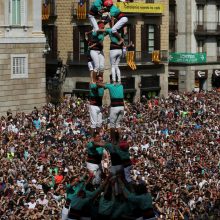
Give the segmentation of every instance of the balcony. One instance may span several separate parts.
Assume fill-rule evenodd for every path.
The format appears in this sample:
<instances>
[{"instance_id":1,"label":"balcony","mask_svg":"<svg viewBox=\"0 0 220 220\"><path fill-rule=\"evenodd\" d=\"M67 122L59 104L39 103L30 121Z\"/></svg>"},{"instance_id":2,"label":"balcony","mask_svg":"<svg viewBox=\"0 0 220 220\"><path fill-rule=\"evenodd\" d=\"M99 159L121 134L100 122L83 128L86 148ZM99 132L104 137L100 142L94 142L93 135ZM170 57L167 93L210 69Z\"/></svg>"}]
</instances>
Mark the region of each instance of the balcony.
<instances>
[{"instance_id":1,"label":"balcony","mask_svg":"<svg viewBox=\"0 0 220 220\"><path fill-rule=\"evenodd\" d=\"M199 37L200 36L220 36L220 23L218 22L197 22L195 23L194 34Z\"/></svg>"},{"instance_id":2,"label":"balcony","mask_svg":"<svg viewBox=\"0 0 220 220\"><path fill-rule=\"evenodd\" d=\"M42 21L46 21L50 19L48 18L53 18L57 16L56 9L56 4L55 0L48 0L46 5L44 2L42 5Z\"/></svg>"},{"instance_id":3,"label":"balcony","mask_svg":"<svg viewBox=\"0 0 220 220\"><path fill-rule=\"evenodd\" d=\"M146 52L148 51L135 51L134 54L133 59L134 63L138 66L144 65L148 65L163 64L164 62L168 62L168 51L164 50L160 50L159 52L158 50L158 61L156 62L152 61L152 53ZM77 53L75 52L68 52L68 57L67 61L68 65L83 65L81 66L87 65L87 59L86 55ZM126 57L122 57L119 65L122 66L127 66L127 62Z\"/></svg>"},{"instance_id":4,"label":"balcony","mask_svg":"<svg viewBox=\"0 0 220 220\"><path fill-rule=\"evenodd\" d=\"M169 24L169 32L170 38L175 38L177 36L178 32L178 23L177 22L173 22Z\"/></svg>"}]
</instances>

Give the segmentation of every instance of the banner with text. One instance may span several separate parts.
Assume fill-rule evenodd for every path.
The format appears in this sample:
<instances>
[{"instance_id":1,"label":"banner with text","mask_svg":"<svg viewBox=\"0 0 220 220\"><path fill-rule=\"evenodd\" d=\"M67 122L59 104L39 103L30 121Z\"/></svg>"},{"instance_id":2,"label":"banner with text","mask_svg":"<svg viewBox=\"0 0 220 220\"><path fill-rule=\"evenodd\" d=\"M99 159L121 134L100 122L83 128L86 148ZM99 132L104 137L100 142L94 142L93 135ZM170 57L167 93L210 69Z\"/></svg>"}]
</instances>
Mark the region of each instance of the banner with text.
<instances>
[{"instance_id":1,"label":"banner with text","mask_svg":"<svg viewBox=\"0 0 220 220\"><path fill-rule=\"evenodd\" d=\"M169 62L174 63L206 63L206 53L170 53L169 56Z\"/></svg>"},{"instance_id":2,"label":"banner with text","mask_svg":"<svg viewBox=\"0 0 220 220\"><path fill-rule=\"evenodd\" d=\"M115 4L122 12L129 13L145 13L160 14L164 12L164 5L162 4L157 4L143 3L133 2L129 3L125 2L119 2Z\"/></svg>"}]
</instances>

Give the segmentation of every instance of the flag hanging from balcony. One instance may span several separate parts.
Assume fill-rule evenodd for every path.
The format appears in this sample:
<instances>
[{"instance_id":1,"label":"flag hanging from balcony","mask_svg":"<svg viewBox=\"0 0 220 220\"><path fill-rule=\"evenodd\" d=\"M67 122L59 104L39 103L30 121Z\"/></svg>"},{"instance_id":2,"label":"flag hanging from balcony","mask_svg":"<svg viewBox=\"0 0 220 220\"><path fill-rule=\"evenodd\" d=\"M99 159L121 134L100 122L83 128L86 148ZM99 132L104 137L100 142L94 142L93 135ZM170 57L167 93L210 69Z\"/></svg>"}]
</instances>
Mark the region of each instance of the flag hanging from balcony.
<instances>
[{"instance_id":1,"label":"flag hanging from balcony","mask_svg":"<svg viewBox=\"0 0 220 220\"><path fill-rule=\"evenodd\" d=\"M126 54L126 60L128 65L132 70L136 70L136 65L134 61L135 51L127 51Z\"/></svg>"},{"instance_id":2,"label":"flag hanging from balcony","mask_svg":"<svg viewBox=\"0 0 220 220\"><path fill-rule=\"evenodd\" d=\"M86 11L87 13L86 8L86 0L81 0L78 2L77 11L77 18L78 20L82 20L86 19Z\"/></svg>"},{"instance_id":3,"label":"flag hanging from balcony","mask_svg":"<svg viewBox=\"0 0 220 220\"><path fill-rule=\"evenodd\" d=\"M152 62L157 63L161 62L160 61L160 51L156 50L152 52Z\"/></svg>"},{"instance_id":4,"label":"flag hanging from balcony","mask_svg":"<svg viewBox=\"0 0 220 220\"><path fill-rule=\"evenodd\" d=\"M48 20L50 15L50 5L49 0L44 0L42 6L42 20Z\"/></svg>"}]
</instances>

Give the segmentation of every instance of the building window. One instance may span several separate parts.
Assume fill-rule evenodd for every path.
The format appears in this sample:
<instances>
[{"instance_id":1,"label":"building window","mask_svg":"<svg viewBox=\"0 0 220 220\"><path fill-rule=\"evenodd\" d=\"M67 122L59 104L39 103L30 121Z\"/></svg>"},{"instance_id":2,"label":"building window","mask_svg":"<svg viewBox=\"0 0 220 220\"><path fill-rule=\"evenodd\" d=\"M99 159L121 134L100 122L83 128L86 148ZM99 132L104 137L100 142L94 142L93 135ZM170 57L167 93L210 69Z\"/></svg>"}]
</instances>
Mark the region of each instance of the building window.
<instances>
[{"instance_id":1,"label":"building window","mask_svg":"<svg viewBox=\"0 0 220 220\"><path fill-rule=\"evenodd\" d=\"M134 31L135 33L135 31L133 27L131 26L133 25L127 25L127 33L124 37L124 41L125 45L129 45L131 41L134 43L135 43L135 40L133 35L135 35Z\"/></svg>"},{"instance_id":2,"label":"building window","mask_svg":"<svg viewBox=\"0 0 220 220\"><path fill-rule=\"evenodd\" d=\"M26 0L9 0L9 24L13 26L25 26L27 21L26 14L27 9L26 8Z\"/></svg>"},{"instance_id":3,"label":"building window","mask_svg":"<svg viewBox=\"0 0 220 220\"><path fill-rule=\"evenodd\" d=\"M26 54L12 54L11 57L11 77L12 79L17 78L28 78L28 55Z\"/></svg>"},{"instance_id":4,"label":"building window","mask_svg":"<svg viewBox=\"0 0 220 220\"><path fill-rule=\"evenodd\" d=\"M217 56L219 59L220 55L220 40L218 40L217 43Z\"/></svg>"},{"instance_id":5,"label":"building window","mask_svg":"<svg viewBox=\"0 0 220 220\"><path fill-rule=\"evenodd\" d=\"M148 51L150 52L154 51L155 47L154 44L155 34L155 30L154 25L149 25L148 28Z\"/></svg>"},{"instance_id":6,"label":"building window","mask_svg":"<svg viewBox=\"0 0 220 220\"><path fill-rule=\"evenodd\" d=\"M203 25L204 21L204 5L197 5L197 19L198 25Z\"/></svg>"},{"instance_id":7,"label":"building window","mask_svg":"<svg viewBox=\"0 0 220 220\"><path fill-rule=\"evenodd\" d=\"M203 53L204 51L204 41L202 40L198 40L197 45L197 52L199 53Z\"/></svg>"},{"instance_id":8,"label":"building window","mask_svg":"<svg viewBox=\"0 0 220 220\"><path fill-rule=\"evenodd\" d=\"M218 5L217 8L217 24L220 25L220 5Z\"/></svg>"},{"instance_id":9,"label":"building window","mask_svg":"<svg viewBox=\"0 0 220 220\"><path fill-rule=\"evenodd\" d=\"M73 29L73 56L75 60L80 61L87 60L87 58L86 54L88 49L88 44L86 40L85 39L85 32L87 32L91 31L91 26L90 26L84 25L86 26L75 26Z\"/></svg>"},{"instance_id":10,"label":"building window","mask_svg":"<svg viewBox=\"0 0 220 220\"><path fill-rule=\"evenodd\" d=\"M11 17L12 21L12 25L21 25L21 1L19 0L12 0L11 3L11 11L12 13L11 12L12 19Z\"/></svg>"},{"instance_id":11,"label":"building window","mask_svg":"<svg viewBox=\"0 0 220 220\"><path fill-rule=\"evenodd\" d=\"M142 51L145 51L149 53L153 53L151 52L155 50L160 50L160 26L155 24L145 24L147 25L142 25L141 30L141 47Z\"/></svg>"},{"instance_id":12,"label":"building window","mask_svg":"<svg viewBox=\"0 0 220 220\"><path fill-rule=\"evenodd\" d=\"M45 35L50 48L49 54L46 56L52 58L57 58L57 31L57 27L53 25L43 25L43 30Z\"/></svg>"}]
</instances>

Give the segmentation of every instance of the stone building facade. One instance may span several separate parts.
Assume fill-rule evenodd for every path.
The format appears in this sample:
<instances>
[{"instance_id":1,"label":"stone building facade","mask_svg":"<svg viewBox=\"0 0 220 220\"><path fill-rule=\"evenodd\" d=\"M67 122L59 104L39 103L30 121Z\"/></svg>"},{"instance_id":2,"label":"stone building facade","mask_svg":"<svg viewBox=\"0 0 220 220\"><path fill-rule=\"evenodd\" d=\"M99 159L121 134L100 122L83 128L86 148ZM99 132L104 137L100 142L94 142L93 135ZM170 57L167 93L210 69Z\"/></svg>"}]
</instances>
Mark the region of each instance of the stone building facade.
<instances>
[{"instance_id":1,"label":"stone building facade","mask_svg":"<svg viewBox=\"0 0 220 220\"><path fill-rule=\"evenodd\" d=\"M41 28L41 13L42 5L40 0L17 0L13 1L9 0L0 0L0 84L1 88L0 93L0 114L5 114L9 108L12 112L21 111L30 112L35 106L39 107L45 104L46 100L45 59L43 55L46 40Z\"/></svg>"},{"instance_id":2,"label":"stone building facade","mask_svg":"<svg viewBox=\"0 0 220 220\"><path fill-rule=\"evenodd\" d=\"M125 58L121 60L120 67L123 79L126 96L131 100L138 100L143 94L149 97L157 95L167 95L168 91L168 68L167 57L169 42L169 4L168 0L140 0L135 2L131 1L126 3L127 5L132 4L137 4L137 7L141 3L145 6L162 8L162 11L158 12L154 10L143 13L139 13L139 11L125 12L129 19L128 26L128 33L127 42L132 41L135 45L135 57L134 61L138 70L132 70L127 64ZM48 60L47 64L49 73L53 69L52 66L56 64L58 59L62 59L63 63L68 65L69 71L63 89L63 93L70 93L82 97L88 95L89 75L85 53L85 46L83 41L85 31L92 30L87 17L88 10L93 1L84 0L80 1L75 0L71 1L65 0L62 1L56 0L56 19L49 18L44 27L46 30L54 24L56 31L52 34L57 36L56 45L54 48L55 54L59 54L53 59ZM104 42L105 64L104 80L109 81L110 70L109 55L109 40L107 36ZM161 59L159 63L152 62L151 54L155 50L160 51ZM85 5L85 9L84 14L79 15L79 5L82 1ZM120 1L114 1L115 4L120 4ZM50 41L55 41L51 39Z\"/></svg>"},{"instance_id":3,"label":"stone building facade","mask_svg":"<svg viewBox=\"0 0 220 220\"><path fill-rule=\"evenodd\" d=\"M220 8L220 2L217 0L210 1L204 0L170 0L169 15L170 20L169 23L170 29L169 47L171 54L169 62L169 75L168 80L170 90L189 91L210 90L216 87L220 87Z\"/></svg>"}]
</instances>

